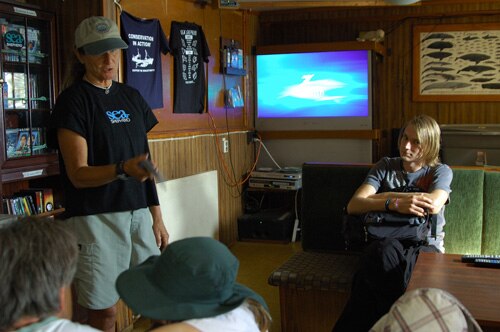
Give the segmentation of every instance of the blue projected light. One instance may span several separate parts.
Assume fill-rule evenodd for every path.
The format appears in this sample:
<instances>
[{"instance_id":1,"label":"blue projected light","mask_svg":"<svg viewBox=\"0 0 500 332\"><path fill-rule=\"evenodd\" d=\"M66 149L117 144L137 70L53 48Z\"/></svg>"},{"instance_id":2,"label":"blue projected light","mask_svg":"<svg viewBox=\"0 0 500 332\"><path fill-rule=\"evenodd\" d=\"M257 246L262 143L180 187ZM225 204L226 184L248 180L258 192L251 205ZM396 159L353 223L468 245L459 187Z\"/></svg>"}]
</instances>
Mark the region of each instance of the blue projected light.
<instances>
[{"instance_id":1,"label":"blue projected light","mask_svg":"<svg viewBox=\"0 0 500 332\"><path fill-rule=\"evenodd\" d=\"M370 63L371 55L369 50L352 50L350 51L329 51L294 53L268 54L257 54L256 59L257 114L256 123L257 129L272 130L339 129L371 129L371 99L370 92L371 86ZM279 121L286 118L288 122Z\"/></svg>"}]
</instances>

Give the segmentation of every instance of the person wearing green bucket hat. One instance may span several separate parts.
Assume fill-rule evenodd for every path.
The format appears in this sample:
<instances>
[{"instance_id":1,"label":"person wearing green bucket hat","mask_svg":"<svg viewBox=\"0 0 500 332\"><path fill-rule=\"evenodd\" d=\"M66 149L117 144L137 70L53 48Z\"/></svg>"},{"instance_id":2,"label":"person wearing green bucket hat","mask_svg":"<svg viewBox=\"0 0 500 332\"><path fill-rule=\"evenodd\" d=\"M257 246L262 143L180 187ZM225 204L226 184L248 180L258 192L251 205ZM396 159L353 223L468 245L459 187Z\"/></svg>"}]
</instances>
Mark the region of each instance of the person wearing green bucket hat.
<instances>
[{"instance_id":1,"label":"person wearing green bucket hat","mask_svg":"<svg viewBox=\"0 0 500 332\"><path fill-rule=\"evenodd\" d=\"M223 243L208 237L193 237L176 241L170 244L161 255L151 257L144 262L121 273L116 282L116 288L123 301L135 312L153 320L174 322L163 326L154 331L201 331L205 332L220 331L268 331L271 320L265 300L251 289L235 281L238 273L239 261Z\"/></svg>"}]
</instances>

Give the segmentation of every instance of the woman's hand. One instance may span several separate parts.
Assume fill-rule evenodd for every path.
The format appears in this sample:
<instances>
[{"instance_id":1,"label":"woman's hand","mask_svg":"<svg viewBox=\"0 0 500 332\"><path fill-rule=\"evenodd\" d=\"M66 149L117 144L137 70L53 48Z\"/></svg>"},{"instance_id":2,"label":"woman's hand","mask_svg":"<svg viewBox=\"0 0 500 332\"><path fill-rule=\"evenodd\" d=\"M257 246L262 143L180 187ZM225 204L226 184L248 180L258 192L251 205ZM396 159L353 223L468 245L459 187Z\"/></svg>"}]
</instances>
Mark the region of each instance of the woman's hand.
<instances>
[{"instance_id":1,"label":"woman's hand","mask_svg":"<svg viewBox=\"0 0 500 332\"><path fill-rule=\"evenodd\" d=\"M162 252L168 244L169 240L169 234L165 226L163 221L162 214L160 206L156 205L154 206L150 206L149 209L152 216L153 222L153 226L152 224L153 231L156 241L158 247Z\"/></svg>"},{"instance_id":2,"label":"woman's hand","mask_svg":"<svg viewBox=\"0 0 500 332\"><path fill-rule=\"evenodd\" d=\"M154 180L154 175L147 170L142 166L141 167L141 162L148 159L148 154L143 154L130 159L126 160L123 165L123 169L128 176L133 177L139 181L142 182L148 179ZM156 169L156 165L153 163L154 168Z\"/></svg>"}]
</instances>

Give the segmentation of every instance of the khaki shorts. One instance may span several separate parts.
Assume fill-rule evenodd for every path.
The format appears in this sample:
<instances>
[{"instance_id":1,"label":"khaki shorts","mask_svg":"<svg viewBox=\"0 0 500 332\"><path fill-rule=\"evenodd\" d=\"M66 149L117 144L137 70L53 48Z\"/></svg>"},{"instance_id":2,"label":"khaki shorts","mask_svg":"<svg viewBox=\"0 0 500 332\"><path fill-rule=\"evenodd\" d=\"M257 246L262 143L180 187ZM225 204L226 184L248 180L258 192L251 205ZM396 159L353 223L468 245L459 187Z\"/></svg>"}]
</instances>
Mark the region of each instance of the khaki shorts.
<instances>
[{"instance_id":1,"label":"khaki shorts","mask_svg":"<svg viewBox=\"0 0 500 332\"><path fill-rule=\"evenodd\" d=\"M78 266L74 281L78 297L78 303L86 308L97 310L104 309L111 307L118 301L119 297L115 287L115 282L119 274L132 266L139 264L152 255L159 255L160 251L156 244L152 228L152 219L148 208L131 211L100 214L96 215L72 217L67 220L67 224L78 238L79 254Z\"/></svg>"}]
</instances>

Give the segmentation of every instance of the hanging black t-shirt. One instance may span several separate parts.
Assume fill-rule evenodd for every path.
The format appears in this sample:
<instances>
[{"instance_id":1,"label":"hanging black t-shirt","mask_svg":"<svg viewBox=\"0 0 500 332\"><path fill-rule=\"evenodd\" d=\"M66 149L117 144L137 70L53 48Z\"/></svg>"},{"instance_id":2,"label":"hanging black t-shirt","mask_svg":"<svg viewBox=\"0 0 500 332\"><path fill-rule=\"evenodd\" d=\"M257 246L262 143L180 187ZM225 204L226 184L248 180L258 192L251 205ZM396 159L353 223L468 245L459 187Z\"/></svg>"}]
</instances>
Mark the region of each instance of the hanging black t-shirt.
<instances>
[{"instance_id":1,"label":"hanging black t-shirt","mask_svg":"<svg viewBox=\"0 0 500 332\"><path fill-rule=\"evenodd\" d=\"M202 61L208 63L209 59L210 53L202 28L196 24L186 22L182 23L173 21L171 24L170 41L170 46L171 52L174 57L174 113L203 113L204 109L205 93L205 71Z\"/></svg>"},{"instance_id":2,"label":"hanging black t-shirt","mask_svg":"<svg viewBox=\"0 0 500 332\"><path fill-rule=\"evenodd\" d=\"M128 43L128 47L125 51L126 65L125 63L126 75L126 83L131 86L137 89L148 103L150 107L154 109L163 107L162 84L161 56L160 52L166 54L170 51L167 39L162 29L158 19L143 19L135 17L124 11L120 14L121 22L121 34L123 39Z\"/></svg>"}]
</instances>

